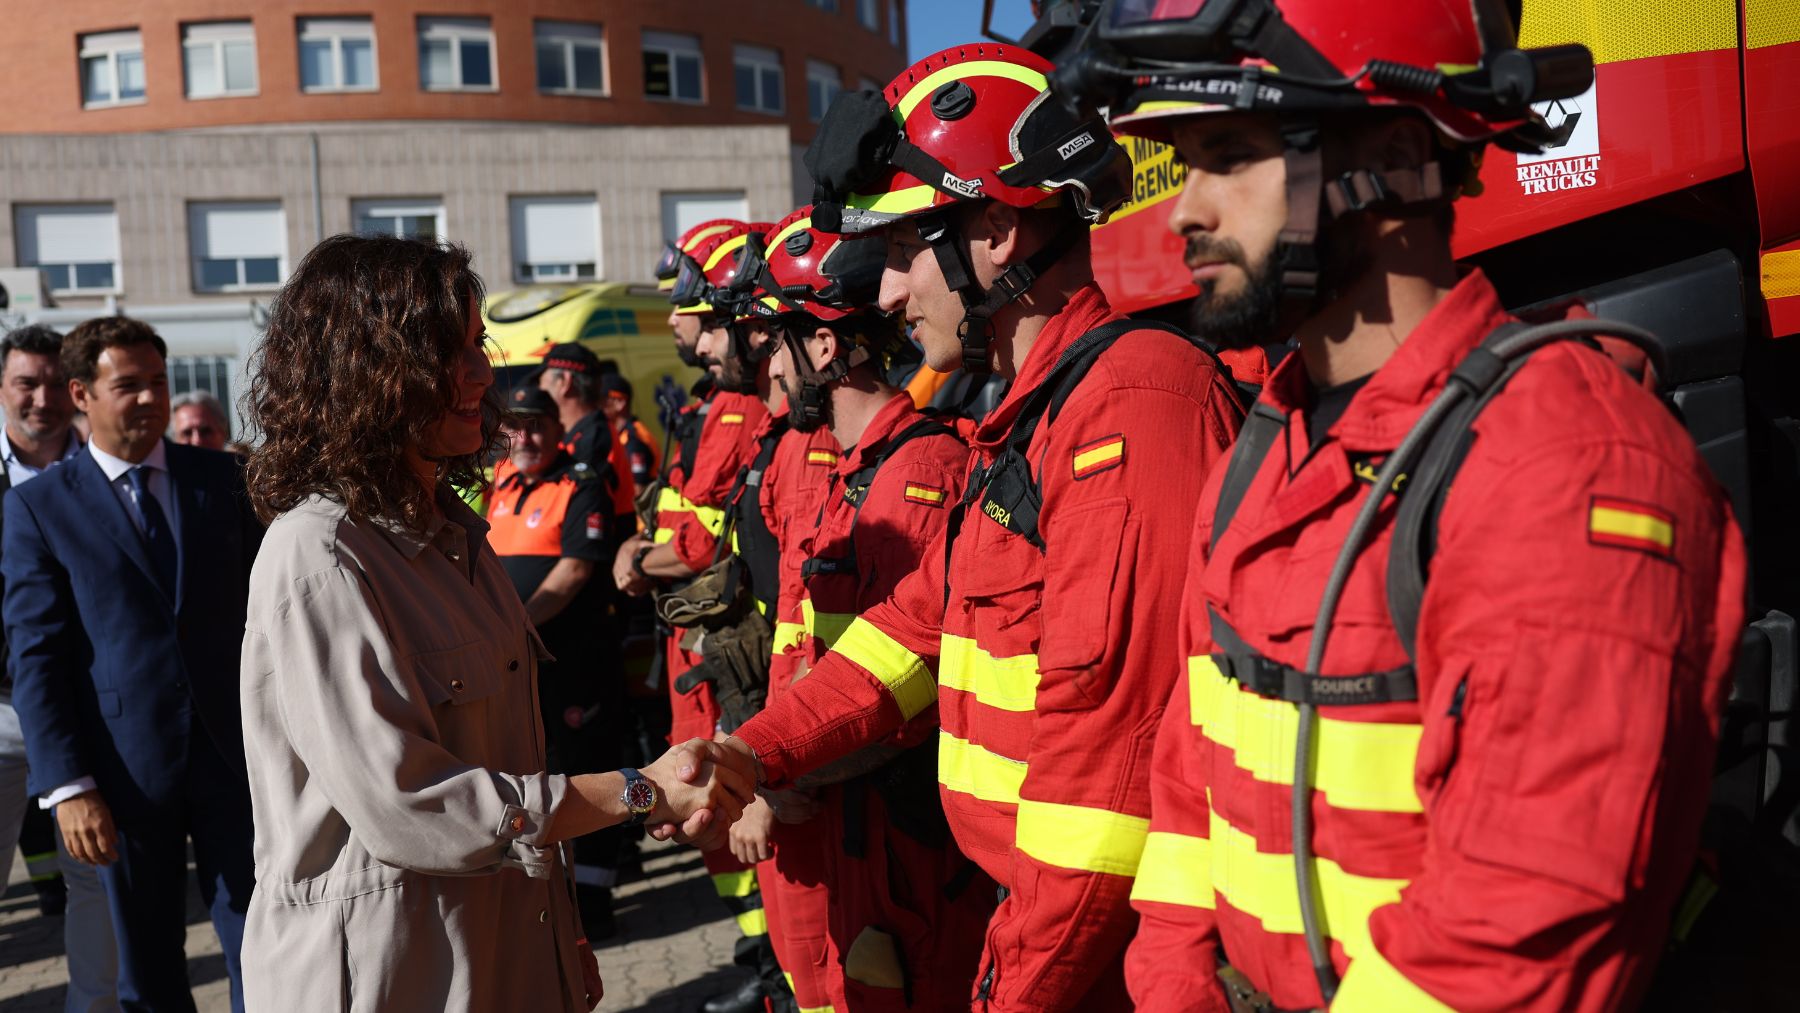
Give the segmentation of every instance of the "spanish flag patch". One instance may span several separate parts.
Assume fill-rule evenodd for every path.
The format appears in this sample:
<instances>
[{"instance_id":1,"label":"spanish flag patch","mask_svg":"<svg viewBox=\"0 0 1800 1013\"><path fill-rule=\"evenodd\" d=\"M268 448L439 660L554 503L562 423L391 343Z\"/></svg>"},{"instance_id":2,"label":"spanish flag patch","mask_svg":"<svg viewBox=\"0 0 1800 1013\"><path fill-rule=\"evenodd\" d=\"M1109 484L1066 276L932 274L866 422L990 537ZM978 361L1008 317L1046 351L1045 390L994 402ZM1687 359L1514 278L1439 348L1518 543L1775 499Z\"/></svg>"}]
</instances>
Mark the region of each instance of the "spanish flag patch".
<instances>
[{"instance_id":1,"label":"spanish flag patch","mask_svg":"<svg viewBox=\"0 0 1800 1013\"><path fill-rule=\"evenodd\" d=\"M813 449L808 452L807 463L811 465L826 466L835 466L839 459L837 454L827 449Z\"/></svg>"},{"instance_id":2,"label":"spanish flag patch","mask_svg":"<svg viewBox=\"0 0 1800 1013\"><path fill-rule=\"evenodd\" d=\"M1122 434L1114 434L1076 447L1073 456L1073 479L1080 480L1121 466L1124 460L1125 440Z\"/></svg>"},{"instance_id":3,"label":"spanish flag patch","mask_svg":"<svg viewBox=\"0 0 1800 1013\"><path fill-rule=\"evenodd\" d=\"M946 493L944 489L919 483L909 482L904 487L904 499L909 502L935 507L940 507L945 503Z\"/></svg>"},{"instance_id":4,"label":"spanish flag patch","mask_svg":"<svg viewBox=\"0 0 1800 1013\"><path fill-rule=\"evenodd\" d=\"M1588 538L1592 544L1639 550L1666 559L1672 559L1675 537L1675 521L1672 515L1662 509L1635 501L1594 495L1590 501L1588 520Z\"/></svg>"},{"instance_id":5,"label":"spanish flag patch","mask_svg":"<svg viewBox=\"0 0 1800 1013\"><path fill-rule=\"evenodd\" d=\"M743 423L744 417L743 413L731 412L729 413L724 413L719 416L719 423L722 425L739 425Z\"/></svg>"}]
</instances>

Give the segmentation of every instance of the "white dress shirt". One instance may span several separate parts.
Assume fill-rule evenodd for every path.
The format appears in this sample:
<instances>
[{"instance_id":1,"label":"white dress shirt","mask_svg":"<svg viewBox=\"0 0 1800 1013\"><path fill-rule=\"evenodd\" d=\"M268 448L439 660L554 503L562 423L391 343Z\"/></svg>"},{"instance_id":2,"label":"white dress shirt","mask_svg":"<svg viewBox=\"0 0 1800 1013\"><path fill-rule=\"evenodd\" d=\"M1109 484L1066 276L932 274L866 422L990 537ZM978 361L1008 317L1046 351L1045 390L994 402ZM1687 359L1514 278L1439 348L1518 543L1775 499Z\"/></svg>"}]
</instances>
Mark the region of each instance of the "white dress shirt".
<instances>
[{"instance_id":1,"label":"white dress shirt","mask_svg":"<svg viewBox=\"0 0 1800 1013\"><path fill-rule=\"evenodd\" d=\"M167 519L172 536L179 531L177 511L168 473L165 443L160 438L145 459L135 464L105 452L92 439L88 442L87 449L108 479L128 517L142 533L142 520L127 473L134 467L144 466L149 471L145 484L147 493L157 501ZM39 800L40 808L49 809L64 800L97 789L97 784L92 777L83 777L50 791Z\"/></svg>"}]
</instances>

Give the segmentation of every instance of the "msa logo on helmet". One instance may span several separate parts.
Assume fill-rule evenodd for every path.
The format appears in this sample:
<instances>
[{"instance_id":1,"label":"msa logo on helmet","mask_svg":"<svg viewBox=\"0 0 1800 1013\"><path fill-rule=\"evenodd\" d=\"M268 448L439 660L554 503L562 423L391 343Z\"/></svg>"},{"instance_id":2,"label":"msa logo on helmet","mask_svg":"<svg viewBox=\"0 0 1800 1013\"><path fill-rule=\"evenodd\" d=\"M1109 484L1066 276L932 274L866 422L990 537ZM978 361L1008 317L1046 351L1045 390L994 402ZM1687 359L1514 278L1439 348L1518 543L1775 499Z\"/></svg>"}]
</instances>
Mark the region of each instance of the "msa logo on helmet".
<instances>
[{"instance_id":1,"label":"msa logo on helmet","mask_svg":"<svg viewBox=\"0 0 1800 1013\"><path fill-rule=\"evenodd\" d=\"M1095 141L1092 134L1085 132L1058 147L1058 155L1066 161L1079 152L1091 146Z\"/></svg>"},{"instance_id":2,"label":"msa logo on helmet","mask_svg":"<svg viewBox=\"0 0 1800 1013\"><path fill-rule=\"evenodd\" d=\"M972 180L965 180L946 170L943 175L942 185L947 189L969 198L975 198L982 195L982 185L980 179Z\"/></svg>"}]
</instances>

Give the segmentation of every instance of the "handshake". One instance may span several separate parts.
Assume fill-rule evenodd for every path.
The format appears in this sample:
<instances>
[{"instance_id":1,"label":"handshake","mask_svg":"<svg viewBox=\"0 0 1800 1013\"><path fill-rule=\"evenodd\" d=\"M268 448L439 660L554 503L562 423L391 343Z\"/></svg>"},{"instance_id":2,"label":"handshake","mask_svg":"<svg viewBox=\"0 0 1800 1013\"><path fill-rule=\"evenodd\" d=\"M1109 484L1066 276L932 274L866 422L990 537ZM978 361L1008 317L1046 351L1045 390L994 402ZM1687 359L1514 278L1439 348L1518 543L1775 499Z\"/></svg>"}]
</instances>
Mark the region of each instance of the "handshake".
<instances>
[{"instance_id":1,"label":"handshake","mask_svg":"<svg viewBox=\"0 0 1800 1013\"><path fill-rule=\"evenodd\" d=\"M755 797L761 767L750 748L735 737L717 741L696 738L675 746L641 772L658 787L657 805L646 822L650 835L658 840L674 839L710 851L725 844L729 829Z\"/></svg>"}]
</instances>

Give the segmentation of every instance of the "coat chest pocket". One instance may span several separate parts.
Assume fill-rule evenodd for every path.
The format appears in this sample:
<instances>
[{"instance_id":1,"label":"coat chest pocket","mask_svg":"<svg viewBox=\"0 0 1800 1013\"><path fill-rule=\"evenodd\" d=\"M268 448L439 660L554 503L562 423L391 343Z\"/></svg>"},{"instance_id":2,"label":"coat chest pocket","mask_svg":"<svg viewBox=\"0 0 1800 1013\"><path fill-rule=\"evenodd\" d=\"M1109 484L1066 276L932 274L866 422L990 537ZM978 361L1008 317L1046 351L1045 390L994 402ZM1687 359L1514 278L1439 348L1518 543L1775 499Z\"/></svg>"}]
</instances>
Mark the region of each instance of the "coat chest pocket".
<instances>
[{"instance_id":1,"label":"coat chest pocket","mask_svg":"<svg viewBox=\"0 0 1800 1013\"><path fill-rule=\"evenodd\" d=\"M428 705L434 708L445 705L460 706L491 697L501 689L506 666L486 642L475 642L457 647L414 655L411 662Z\"/></svg>"}]
</instances>

